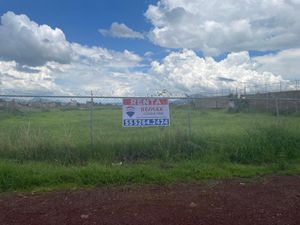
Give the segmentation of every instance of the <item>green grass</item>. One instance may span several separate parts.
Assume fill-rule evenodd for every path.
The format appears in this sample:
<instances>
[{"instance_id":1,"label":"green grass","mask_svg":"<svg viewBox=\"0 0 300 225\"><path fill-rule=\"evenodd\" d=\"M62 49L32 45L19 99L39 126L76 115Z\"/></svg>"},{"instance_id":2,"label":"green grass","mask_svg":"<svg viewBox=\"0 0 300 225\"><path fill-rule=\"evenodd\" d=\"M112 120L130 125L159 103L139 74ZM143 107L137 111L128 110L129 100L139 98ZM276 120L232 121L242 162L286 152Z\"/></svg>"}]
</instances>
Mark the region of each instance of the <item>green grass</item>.
<instances>
[{"instance_id":1,"label":"green grass","mask_svg":"<svg viewBox=\"0 0 300 225\"><path fill-rule=\"evenodd\" d=\"M299 157L300 133L300 117L285 117L278 119L272 115L247 113L230 114L223 111L200 111L195 109L191 112L192 136L188 136L187 126L188 122L188 111L184 109L171 109L171 126L167 128L121 128L121 110L107 107L103 107L94 111L93 131L94 141L93 148L90 144L89 111L85 110L38 112L27 112L14 115L0 112L0 158L22 161L27 160L58 162L65 164L85 163L94 160L105 162L120 161L157 160L209 159L242 163L264 163L275 162L279 160L293 159Z\"/></svg>"},{"instance_id":2,"label":"green grass","mask_svg":"<svg viewBox=\"0 0 300 225\"><path fill-rule=\"evenodd\" d=\"M31 162L19 163L1 160L0 163L0 192L15 191L30 191L53 190L59 188L69 189L83 187L92 187L108 185L141 184L165 184L177 182L191 182L209 179L220 179L238 177L249 178L271 174L286 174L291 175L300 173L300 164L288 164L283 167L277 164L263 165L246 165L227 163L207 163L200 161L184 161L173 163L169 163L167 168L161 162L153 161L149 161L145 163L138 163L119 166L104 165L97 163L90 163L84 166L66 166L55 164L36 162Z\"/></svg>"},{"instance_id":3,"label":"green grass","mask_svg":"<svg viewBox=\"0 0 300 225\"><path fill-rule=\"evenodd\" d=\"M41 111L41 110L11 113L4 111L0 111L0 190L4 191L62 186L71 187L90 185L94 186L110 184L145 183L160 183L204 179L208 178L247 177L282 172L299 173L300 145L300 116L289 116L277 118L271 114L257 113L229 113L225 111L217 110L204 111L195 109L191 111L191 121L192 135L188 136L188 109L171 107L171 126L166 128L121 128L121 109L109 107L102 107L94 110L93 130L94 138L94 146L90 145L89 110L51 111ZM110 163L123 161L125 166L113 167ZM171 169L164 169L161 164L171 165Z\"/></svg>"}]
</instances>

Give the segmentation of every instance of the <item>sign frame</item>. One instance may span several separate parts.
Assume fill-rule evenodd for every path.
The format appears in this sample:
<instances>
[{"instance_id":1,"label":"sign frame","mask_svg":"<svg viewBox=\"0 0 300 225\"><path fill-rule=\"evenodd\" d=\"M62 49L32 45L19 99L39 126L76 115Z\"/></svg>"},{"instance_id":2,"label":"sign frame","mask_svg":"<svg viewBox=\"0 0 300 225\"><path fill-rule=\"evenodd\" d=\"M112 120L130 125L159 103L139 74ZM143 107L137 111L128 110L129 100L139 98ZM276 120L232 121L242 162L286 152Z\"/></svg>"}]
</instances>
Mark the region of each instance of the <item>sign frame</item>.
<instances>
[{"instance_id":1,"label":"sign frame","mask_svg":"<svg viewBox=\"0 0 300 225\"><path fill-rule=\"evenodd\" d=\"M170 126L170 119L169 100L168 98L154 97L137 97L133 98L122 98L122 127L126 128L129 127L165 127Z\"/></svg>"}]
</instances>

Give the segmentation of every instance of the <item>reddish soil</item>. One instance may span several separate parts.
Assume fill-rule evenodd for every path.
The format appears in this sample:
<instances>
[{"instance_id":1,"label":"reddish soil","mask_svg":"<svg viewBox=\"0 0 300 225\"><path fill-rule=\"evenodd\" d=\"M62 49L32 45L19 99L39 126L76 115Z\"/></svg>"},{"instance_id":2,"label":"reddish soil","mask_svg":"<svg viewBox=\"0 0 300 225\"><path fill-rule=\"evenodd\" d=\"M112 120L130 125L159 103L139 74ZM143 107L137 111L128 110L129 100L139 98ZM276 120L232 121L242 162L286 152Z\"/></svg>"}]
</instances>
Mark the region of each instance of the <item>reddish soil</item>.
<instances>
[{"instance_id":1,"label":"reddish soil","mask_svg":"<svg viewBox=\"0 0 300 225\"><path fill-rule=\"evenodd\" d=\"M219 181L211 181L200 184L180 184L161 186L154 185L137 187L131 186L100 188L90 190L62 191L43 194L24 195L18 194L0 194L0 225L17 225L91 225L95 224L108 225L126 224L131 225L169 225L245 225L300 225L300 176L291 176L289 177L271 177L249 182L238 179Z\"/></svg>"}]
</instances>

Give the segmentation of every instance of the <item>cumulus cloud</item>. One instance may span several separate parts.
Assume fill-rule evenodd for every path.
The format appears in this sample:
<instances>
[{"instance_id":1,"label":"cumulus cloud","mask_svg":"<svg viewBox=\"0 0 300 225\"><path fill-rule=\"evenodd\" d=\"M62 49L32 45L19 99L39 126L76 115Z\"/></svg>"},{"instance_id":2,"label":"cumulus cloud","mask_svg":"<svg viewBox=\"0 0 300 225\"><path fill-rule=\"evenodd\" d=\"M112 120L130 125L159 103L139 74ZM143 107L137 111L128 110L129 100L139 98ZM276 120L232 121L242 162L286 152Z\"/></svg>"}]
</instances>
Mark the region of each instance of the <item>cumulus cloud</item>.
<instances>
[{"instance_id":1,"label":"cumulus cloud","mask_svg":"<svg viewBox=\"0 0 300 225\"><path fill-rule=\"evenodd\" d=\"M135 68L139 68L142 58L136 54L127 50L120 52L96 46L89 47L75 43L71 43L66 40L63 32L57 28L53 30L48 25L39 25L31 20L25 15L16 15L12 12L8 12L1 17L0 36L0 91L3 93L27 93L78 94L93 89L98 89L109 95L113 94L118 94L126 92L131 94L131 86L127 84L129 75L137 81L135 73L131 74L131 70ZM127 83L124 81L126 77Z\"/></svg>"},{"instance_id":2,"label":"cumulus cloud","mask_svg":"<svg viewBox=\"0 0 300 225\"><path fill-rule=\"evenodd\" d=\"M271 50L283 50L287 48L295 48L300 46L299 38L300 32L300 1L267 0L263 1L259 0L247 1L225 0L221 2L218 0L203 1L195 0L161 0L155 5L149 5L145 14L146 18L150 21L153 27L149 34L150 40L159 46L170 48L187 48L201 50L208 56L211 56L226 52L250 50L258 50L262 51Z\"/></svg>"},{"instance_id":3,"label":"cumulus cloud","mask_svg":"<svg viewBox=\"0 0 300 225\"><path fill-rule=\"evenodd\" d=\"M210 57L200 58L193 50L185 50L178 52L172 52L168 55L160 62L156 61L152 61L149 70L145 72L138 71L138 61L128 62L128 65L132 65L133 70L122 64L113 68L113 59L106 67L105 65L109 57L115 58L109 51L103 60L97 56L93 58L87 58L88 53L83 53L78 50L78 60L74 60L72 63L63 65L55 62L49 62L45 65L40 67L26 68L30 71L19 71L15 62L0 62L1 91L9 93L16 92L21 92L62 94L71 94L76 95L89 94L92 89L96 95L119 96L136 96L156 94L159 90L166 90L173 95L181 95L185 93L193 94L205 92L211 93L217 91L226 90L253 86L268 83L284 82L283 78L266 71L257 71L262 68L256 61L250 58L248 52L231 53L223 60L219 62ZM119 56L116 62L120 61L127 54Z\"/></svg>"},{"instance_id":4,"label":"cumulus cloud","mask_svg":"<svg viewBox=\"0 0 300 225\"><path fill-rule=\"evenodd\" d=\"M275 74L276 74L280 75L286 79L293 80L300 79L300 48L296 48L298 49L290 49L279 52L275 54L269 54L264 56L256 57L253 60L257 62L260 66L256 69L259 71L269 71Z\"/></svg>"},{"instance_id":5,"label":"cumulus cloud","mask_svg":"<svg viewBox=\"0 0 300 225\"><path fill-rule=\"evenodd\" d=\"M54 93L61 94L69 94L63 88L56 84L54 79L51 75L51 70L44 66L40 67L30 70L25 70L21 71L18 67L17 63L13 61L0 61L0 85L2 94L6 93L13 94L50 94Z\"/></svg>"},{"instance_id":6,"label":"cumulus cloud","mask_svg":"<svg viewBox=\"0 0 300 225\"><path fill-rule=\"evenodd\" d=\"M138 66L139 62L143 59L141 57L127 50L125 50L122 52L115 51L106 49L107 48L95 47L97 46L92 47L84 46L79 44L73 43L72 45L73 55L72 60L73 62L82 63L88 64L93 66L95 65L108 68L128 68Z\"/></svg>"},{"instance_id":7,"label":"cumulus cloud","mask_svg":"<svg viewBox=\"0 0 300 225\"><path fill-rule=\"evenodd\" d=\"M270 72L272 65L286 57L295 58L294 63L299 55L297 49L284 51L264 57L250 58L248 52L244 51L229 54L225 59L219 62L210 57L203 58L198 56L195 51L185 49L178 52L170 52L162 61L152 61L150 52L146 53L144 58L132 52L125 50L120 52L107 49L96 46L92 47L66 41L63 32L57 29L53 30L46 25L39 25L32 21L28 17L23 15L19 16L12 13L6 13L2 18L0 44L4 49L0 48L0 93L60 94L73 95L88 94L92 89L95 94L112 96L133 95L152 95L161 90L166 90L173 95L187 93L209 92L224 89L254 85L284 81L282 77ZM26 42L25 36L20 35L20 40L15 36L24 29L37 41L37 46L31 46L34 43L17 43L22 41ZM10 34L16 42L15 49L11 46L5 46L1 41L8 38ZM52 45L39 46L40 37L46 38ZM49 52L44 56L40 51L34 50L34 54L30 52L29 46L33 48L41 48ZM56 51L51 49L56 44L63 46L61 57ZM140 64L147 58L150 62L148 70ZM66 47L68 57L65 57L64 47ZM291 64L282 64L282 68ZM18 33L16 28L22 29ZM12 48L12 53L8 54ZM280 74L279 69L276 74ZM15 43L8 41L9 44Z\"/></svg>"},{"instance_id":8,"label":"cumulus cloud","mask_svg":"<svg viewBox=\"0 0 300 225\"><path fill-rule=\"evenodd\" d=\"M284 81L282 77L278 76L266 71L258 72L256 70L257 64L249 56L248 52L231 53L223 60L219 62L210 57L202 58L196 55L195 51L189 50L184 50L180 52L173 52L171 53L163 59L162 64L156 61L152 62L151 73L154 74L166 84L166 88L170 90L176 90L179 92L195 93L204 92L211 92L230 89L241 88L245 86L251 87L267 83L272 83Z\"/></svg>"},{"instance_id":9,"label":"cumulus cloud","mask_svg":"<svg viewBox=\"0 0 300 225\"><path fill-rule=\"evenodd\" d=\"M47 66L51 68L51 75L54 79L56 84L62 87L67 91L76 95L89 94L91 90L97 95L118 96L140 94L144 93L148 90L144 86L148 79L146 74L138 71L140 58L132 53L127 51L123 52L117 52L101 49L93 48L95 49L86 49L84 48L77 52L77 59L68 65L60 65L56 63L52 63ZM89 54L95 52L96 54L89 57Z\"/></svg>"},{"instance_id":10,"label":"cumulus cloud","mask_svg":"<svg viewBox=\"0 0 300 225\"><path fill-rule=\"evenodd\" d=\"M72 52L70 47L70 43L67 42L64 33L58 28L53 29L47 25L39 25L31 20L25 15L17 15L12 12L8 12L1 16L0 35L0 60L11 61L13 60L18 63L33 66L40 66L45 64L49 61L55 61L61 63L69 63L71 60L71 56Z\"/></svg>"},{"instance_id":11,"label":"cumulus cloud","mask_svg":"<svg viewBox=\"0 0 300 225\"><path fill-rule=\"evenodd\" d=\"M140 84L147 80L146 74L136 72L131 72L131 68L139 68L140 57L126 50L122 52L111 51L103 48L95 47L90 48L76 44L72 44L73 55L72 60L69 64L62 64L51 61L42 66L36 67L22 66L22 69L15 61L0 61L0 89L2 93L53 94L77 95L88 94L92 89L95 94L104 95L114 95L119 96L123 94L142 93L143 89Z\"/></svg>"},{"instance_id":12,"label":"cumulus cloud","mask_svg":"<svg viewBox=\"0 0 300 225\"><path fill-rule=\"evenodd\" d=\"M140 39L144 39L144 35L142 33L134 31L123 23L119 23L116 22L112 23L110 28L109 30L103 29L101 29L97 30L104 36L108 36L120 38L125 38Z\"/></svg>"},{"instance_id":13,"label":"cumulus cloud","mask_svg":"<svg viewBox=\"0 0 300 225\"><path fill-rule=\"evenodd\" d=\"M104 66L106 59L102 61L100 59L96 62L92 59L86 59L86 61L74 61L69 64L61 64L54 62L49 62L45 65L38 67L27 67L23 70L18 69L18 64L13 61L0 61L0 92L8 94L48 94L56 95L60 94L69 95L80 95L89 94L91 90L98 95L116 96L141 94L148 93L147 83L150 88L155 83L147 74L136 71L130 71L130 67L123 67L126 65L114 66L110 65ZM113 65L113 60L109 63ZM121 59L120 55L117 61Z\"/></svg>"}]
</instances>

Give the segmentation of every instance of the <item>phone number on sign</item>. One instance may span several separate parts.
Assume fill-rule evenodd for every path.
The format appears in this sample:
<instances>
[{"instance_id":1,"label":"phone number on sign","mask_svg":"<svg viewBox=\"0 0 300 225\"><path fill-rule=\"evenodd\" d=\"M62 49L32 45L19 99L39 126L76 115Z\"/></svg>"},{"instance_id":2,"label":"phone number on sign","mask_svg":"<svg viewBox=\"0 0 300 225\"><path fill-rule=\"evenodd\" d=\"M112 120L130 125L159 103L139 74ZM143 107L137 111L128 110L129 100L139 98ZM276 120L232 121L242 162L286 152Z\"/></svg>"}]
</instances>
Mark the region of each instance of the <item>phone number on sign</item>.
<instances>
[{"instance_id":1,"label":"phone number on sign","mask_svg":"<svg viewBox=\"0 0 300 225\"><path fill-rule=\"evenodd\" d=\"M125 119L124 121L123 119L123 124L125 127L130 126L168 126L169 124L169 119Z\"/></svg>"}]
</instances>

